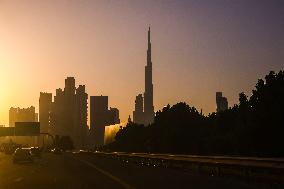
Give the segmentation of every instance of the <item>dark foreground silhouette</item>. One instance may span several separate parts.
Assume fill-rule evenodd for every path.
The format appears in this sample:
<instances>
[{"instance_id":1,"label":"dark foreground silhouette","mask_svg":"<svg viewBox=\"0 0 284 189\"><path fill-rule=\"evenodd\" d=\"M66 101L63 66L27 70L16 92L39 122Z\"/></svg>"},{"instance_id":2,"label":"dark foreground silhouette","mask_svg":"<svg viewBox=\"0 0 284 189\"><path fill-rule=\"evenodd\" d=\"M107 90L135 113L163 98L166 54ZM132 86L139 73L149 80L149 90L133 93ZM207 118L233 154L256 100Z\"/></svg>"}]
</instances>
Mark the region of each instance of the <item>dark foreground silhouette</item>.
<instances>
[{"instance_id":1,"label":"dark foreground silhouette","mask_svg":"<svg viewBox=\"0 0 284 189\"><path fill-rule=\"evenodd\" d=\"M213 113L205 116L194 108L182 102L172 106L169 105L156 113L155 122L147 127L130 122L125 128L120 129L115 138L115 142L103 147L103 150L137 152L171 153L186 154L215 155L231 155L252 156L279 157L284 156L284 142L283 138L284 132L284 71L278 73L272 72L265 76L265 80L259 79L249 99L244 93L239 93L239 103L228 110L218 113Z\"/></svg>"}]
</instances>

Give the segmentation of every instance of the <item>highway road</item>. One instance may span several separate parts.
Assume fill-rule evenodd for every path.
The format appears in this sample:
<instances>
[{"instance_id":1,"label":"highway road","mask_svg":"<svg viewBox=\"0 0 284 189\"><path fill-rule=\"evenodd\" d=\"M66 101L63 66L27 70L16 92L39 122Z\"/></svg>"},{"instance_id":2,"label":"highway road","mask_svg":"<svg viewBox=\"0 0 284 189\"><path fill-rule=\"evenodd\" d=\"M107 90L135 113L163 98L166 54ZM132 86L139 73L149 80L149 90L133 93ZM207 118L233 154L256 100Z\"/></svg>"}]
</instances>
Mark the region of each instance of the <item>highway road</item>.
<instances>
[{"instance_id":1,"label":"highway road","mask_svg":"<svg viewBox=\"0 0 284 189\"><path fill-rule=\"evenodd\" d=\"M247 189L262 188L270 188L268 184L252 183L248 183L240 180L224 178L220 178L212 176L199 176L178 170L163 168L145 166L121 162L113 159L101 158L86 154L78 154L66 153L59 155L49 153L43 154L42 158L36 159L34 163L16 164L12 164L12 156L0 153L0 189L72 189L87 189L91 188L94 189L113 188L117 189L124 188L129 189L160 188L175 188L179 189L186 188L216 188L220 189L223 188L238 189L243 188ZM270 187L275 189L275 186Z\"/></svg>"}]
</instances>

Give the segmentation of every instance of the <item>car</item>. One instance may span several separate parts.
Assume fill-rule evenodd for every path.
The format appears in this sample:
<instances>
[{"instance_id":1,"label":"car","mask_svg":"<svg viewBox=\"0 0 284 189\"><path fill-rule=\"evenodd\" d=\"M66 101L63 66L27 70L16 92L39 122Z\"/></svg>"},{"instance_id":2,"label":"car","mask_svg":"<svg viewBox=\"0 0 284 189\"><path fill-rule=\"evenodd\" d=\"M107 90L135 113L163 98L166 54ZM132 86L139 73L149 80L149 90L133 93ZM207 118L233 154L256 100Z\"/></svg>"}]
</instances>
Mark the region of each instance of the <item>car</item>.
<instances>
[{"instance_id":1,"label":"car","mask_svg":"<svg viewBox=\"0 0 284 189\"><path fill-rule=\"evenodd\" d=\"M57 147L51 150L51 152L55 154L61 154L62 153L62 149L61 149Z\"/></svg>"},{"instance_id":2,"label":"car","mask_svg":"<svg viewBox=\"0 0 284 189\"><path fill-rule=\"evenodd\" d=\"M33 157L41 157L41 149L38 147L31 147L30 150Z\"/></svg>"},{"instance_id":3,"label":"car","mask_svg":"<svg viewBox=\"0 0 284 189\"><path fill-rule=\"evenodd\" d=\"M31 149L29 148L17 148L14 153L13 156L13 161L14 163L23 162L33 162L33 157L31 153Z\"/></svg>"}]
</instances>

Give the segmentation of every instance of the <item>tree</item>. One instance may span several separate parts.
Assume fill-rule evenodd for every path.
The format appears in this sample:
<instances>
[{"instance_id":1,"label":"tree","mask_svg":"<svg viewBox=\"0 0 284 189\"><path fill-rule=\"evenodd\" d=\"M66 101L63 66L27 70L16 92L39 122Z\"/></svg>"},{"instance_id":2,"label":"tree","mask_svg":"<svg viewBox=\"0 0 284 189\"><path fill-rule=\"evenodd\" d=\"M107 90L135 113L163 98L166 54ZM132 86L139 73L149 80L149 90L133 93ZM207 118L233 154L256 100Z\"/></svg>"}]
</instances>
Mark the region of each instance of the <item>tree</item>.
<instances>
[{"instance_id":1,"label":"tree","mask_svg":"<svg viewBox=\"0 0 284 189\"><path fill-rule=\"evenodd\" d=\"M115 142L107 146L113 150L135 152L180 153L210 155L218 154L223 155L266 156L284 157L284 142L283 138L284 128L284 72L280 71L279 73L271 72L265 77L265 81L261 79L258 80L250 98L243 93L239 93L239 103L225 111L218 113L214 112L206 116L184 102L178 103L172 106L168 105L157 112L153 123L147 127L133 123L129 123L117 133Z\"/></svg>"}]
</instances>

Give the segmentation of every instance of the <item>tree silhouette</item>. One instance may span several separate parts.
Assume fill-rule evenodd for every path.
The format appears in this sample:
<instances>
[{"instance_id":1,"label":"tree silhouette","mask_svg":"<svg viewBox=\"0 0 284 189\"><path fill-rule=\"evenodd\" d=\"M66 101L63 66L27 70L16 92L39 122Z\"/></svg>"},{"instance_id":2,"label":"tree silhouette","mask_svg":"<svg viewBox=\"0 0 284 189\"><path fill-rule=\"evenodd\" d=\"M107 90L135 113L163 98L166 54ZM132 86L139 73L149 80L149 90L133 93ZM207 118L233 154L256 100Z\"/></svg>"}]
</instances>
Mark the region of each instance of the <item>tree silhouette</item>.
<instances>
[{"instance_id":1,"label":"tree silhouette","mask_svg":"<svg viewBox=\"0 0 284 189\"><path fill-rule=\"evenodd\" d=\"M117 133L115 140L112 144L105 146L105 149L136 152L177 153L216 155L226 155L264 156L275 157L284 156L284 142L283 138L284 128L284 71L278 73L272 72L265 76L265 80L259 79L254 89L250 98L243 93L239 93L239 103L225 111L216 113L214 112L206 116L203 115L194 108L182 102L172 106L168 105L156 113L154 123L147 127L133 123L129 123Z\"/></svg>"}]
</instances>

